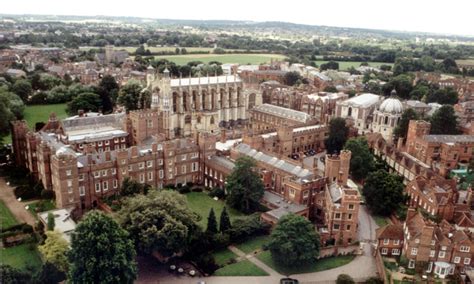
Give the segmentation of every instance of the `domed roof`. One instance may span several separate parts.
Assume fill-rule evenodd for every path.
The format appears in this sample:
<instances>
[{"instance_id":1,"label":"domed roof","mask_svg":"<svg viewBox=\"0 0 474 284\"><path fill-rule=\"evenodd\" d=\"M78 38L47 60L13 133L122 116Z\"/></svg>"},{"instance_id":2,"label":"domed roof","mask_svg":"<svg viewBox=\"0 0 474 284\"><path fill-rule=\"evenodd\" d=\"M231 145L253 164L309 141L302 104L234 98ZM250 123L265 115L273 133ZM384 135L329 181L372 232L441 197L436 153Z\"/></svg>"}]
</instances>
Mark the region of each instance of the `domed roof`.
<instances>
[{"instance_id":1,"label":"domed roof","mask_svg":"<svg viewBox=\"0 0 474 284\"><path fill-rule=\"evenodd\" d=\"M386 99L385 99L379 107L379 111L387 113L398 114L403 112L403 106L400 100L399 100L395 98L391 97Z\"/></svg>"}]
</instances>

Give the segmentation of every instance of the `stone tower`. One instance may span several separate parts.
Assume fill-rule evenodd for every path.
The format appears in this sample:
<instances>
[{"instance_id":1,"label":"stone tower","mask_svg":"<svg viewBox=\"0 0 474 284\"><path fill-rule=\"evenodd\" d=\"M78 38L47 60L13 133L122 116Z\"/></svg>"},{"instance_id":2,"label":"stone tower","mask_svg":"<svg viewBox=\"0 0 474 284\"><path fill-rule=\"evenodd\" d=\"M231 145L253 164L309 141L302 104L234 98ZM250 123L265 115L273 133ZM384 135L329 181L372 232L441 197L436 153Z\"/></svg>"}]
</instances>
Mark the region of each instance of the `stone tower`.
<instances>
[{"instance_id":1,"label":"stone tower","mask_svg":"<svg viewBox=\"0 0 474 284\"><path fill-rule=\"evenodd\" d=\"M415 142L418 136L420 138L424 136L429 134L431 126L432 125L428 122L421 120L410 120L407 134L406 143L407 153L411 154L415 152Z\"/></svg>"},{"instance_id":2,"label":"stone tower","mask_svg":"<svg viewBox=\"0 0 474 284\"><path fill-rule=\"evenodd\" d=\"M351 155L351 151L346 150L342 150L339 155L326 155L325 166L325 177L328 178L329 183L333 183L335 182L341 185L347 185L347 181L349 176L349 172Z\"/></svg>"},{"instance_id":3,"label":"stone tower","mask_svg":"<svg viewBox=\"0 0 474 284\"><path fill-rule=\"evenodd\" d=\"M285 124L283 125L277 129L277 135L280 142L280 146L279 153L282 156L290 156L293 150L293 129L287 125Z\"/></svg>"}]
</instances>

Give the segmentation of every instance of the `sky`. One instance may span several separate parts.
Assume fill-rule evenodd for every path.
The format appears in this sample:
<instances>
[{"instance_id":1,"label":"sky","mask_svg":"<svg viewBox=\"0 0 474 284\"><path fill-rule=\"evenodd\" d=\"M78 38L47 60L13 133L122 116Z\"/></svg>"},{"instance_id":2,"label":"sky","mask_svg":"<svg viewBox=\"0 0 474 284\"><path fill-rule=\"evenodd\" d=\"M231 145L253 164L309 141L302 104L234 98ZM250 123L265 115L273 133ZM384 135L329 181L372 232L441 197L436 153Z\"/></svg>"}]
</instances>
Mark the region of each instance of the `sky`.
<instances>
[{"instance_id":1,"label":"sky","mask_svg":"<svg viewBox=\"0 0 474 284\"><path fill-rule=\"evenodd\" d=\"M169 19L222 20L277 21L316 25L393 30L430 32L448 34L469 35L474 36L474 0L330 0L272 0L240 0L236 1L196 0L144 0L138 1L106 0L15 0L2 2L0 13L5 14L31 14L78 15L93 16L97 15L118 16L127 16Z\"/></svg>"}]
</instances>

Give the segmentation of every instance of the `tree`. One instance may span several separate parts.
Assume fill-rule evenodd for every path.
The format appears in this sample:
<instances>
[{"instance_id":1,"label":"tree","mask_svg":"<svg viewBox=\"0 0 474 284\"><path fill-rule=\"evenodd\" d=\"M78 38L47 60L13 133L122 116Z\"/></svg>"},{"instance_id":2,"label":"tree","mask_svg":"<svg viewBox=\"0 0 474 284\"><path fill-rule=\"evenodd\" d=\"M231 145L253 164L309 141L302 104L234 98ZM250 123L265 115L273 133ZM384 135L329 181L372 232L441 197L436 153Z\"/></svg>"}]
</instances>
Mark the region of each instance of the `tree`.
<instances>
[{"instance_id":1,"label":"tree","mask_svg":"<svg viewBox=\"0 0 474 284\"><path fill-rule=\"evenodd\" d=\"M323 91L326 92L336 93L338 92L335 86L326 86Z\"/></svg>"},{"instance_id":2,"label":"tree","mask_svg":"<svg viewBox=\"0 0 474 284\"><path fill-rule=\"evenodd\" d=\"M40 271L35 277L35 283L48 284L56 284L65 280L66 280L66 273L60 270L53 264L49 262L45 262L42 266Z\"/></svg>"},{"instance_id":3,"label":"tree","mask_svg":"<svg viewBox=\"0 0 474 284\"><path fill-rule=\"evenodd\" d=\"M454 110L452 106L448 105L444 105L437 110L432 116L430 120L431 124L431 129L430 134L459 134L460 132L458 128L457 117Z\"/></svg>"},{"instance_id":4,"label":"tree","mask_svg":"<svg viewBox=\"0 0 474 284\"><path fill-rule=\"evenodd\" d=\"M146 195L137 195L126 200L118 214L119 223L130 233L130 238L134 241L135 245L140 252L149 254L157 252L164 256L170 256L185 251L191 237L198 228L197 222L199 217L188 208L186 197L178 193L171 191L151 191Z\"/></svg>"},{"instance_id":5,"label":"tree","mask_svg":"<svg viewBox=\"0 0 474 284\"><path fill-rule=\"evenodd\" d=\"M5 105L8 110L7 112L11 113L14 117L12 119L14 118L18 119L22 119L24 114L25 106L24 102L22 101L20 97L15 94L11 92L6 91L6 88L2 87L0 87L0 99Z\"/></svg>"},{"instance_id":6,"label":"tree","mask_svg":"<svg viewBox=\"0 0 474 284\"><path fill-rule=\"evenodd\" d=\"M346 274L341 274L337 276L336 284L355 284L355 282L351 276Z\"/></svg>"},{"instance_id":7,"label":"tree","mask_svg":"<svg viewBox=\"0 0 474 284\"><path fill-rule=\"evenodd\" d=\"M120 195L125 196L129 196L141 193L143 190L143 185L138 182L133 180L128 177L126 177L122 183L121 187L120 188Z\"/></svg>"},{"instance_id":8,"label":"tree","mask_svg":"<svg viewBox=\"0 0 474 284\"><path fill-rule=\"evenodd\" d=\"M383 170L378 170L369 174L363 187L362 192L365 198L368 208L375 214L384 216L388 216L396 210L404 200L403 190L404 188L401 178L397 175L391 174Z\"/></svg>"},{"instance_id":9,"label":"tree","mask_svg":"<svg viewBox=\"0 0 474 284\"><path fill-rule=\"evenodd\" d=\"M219 229L221 233L227 232L228 230L232 228L231 222L225 206L224 207L222 213L221 211L220 220Z\"/></svg>"},{"instance_id":10,"label":"tree","mask_svg":"<svg viewBox=\"0 0 474 284\"><path fill-rule=\"evenodd\" d=\"M97 112L101 107L101 99L98 94L92 93L85 93L81 94L75 98L68 104L67 109L68 114L73 115L77 114L79 110L83 110L85 112L90 112L88 111Z\"/></svg>"},{"instance_id":11,"label":"tree","mask_svg":"<svg viewBox=\"0 0 474 284\"><path fill-rule=\"evenodd\" d=\"M351 151L350 172L352 177L356 180L360 181L366 178L367 174L373 169L374 161L373 155L370 151L367 141L365 137L359 137L350 139L345 143L344 149Z\"/></svg>"},{"instance_id":12,"label":"tree","mask_svg":"<svg viewBox=\"0 0 474 284\"><path fill-rule=\"evenodd\" d=\"M285 266L304 264L315 261L320 249L320 241L319 236L310 221L302 216L290 213L281 217L271 234L270 238L269 247L273 260Z\"/></svg>"},{"instance_id":13,"label":"tree","mask_svg":"<svg viewBox=\"0 0 474 284\"><path fill-rule=\"evenodd\" d=\"M399 138L403 138L405 139L407 135L409 123L410 120L417 120L419 117L417 112L410 108L407 108L403 113L401 117L400 121L394 130L395 141Z\"/></svg>"},{"instance_id":14,"label":"tree","mask_svg":"<svg viewBox=\"0 0 474 284\"><path fill-rule=\"evenodd\" d=\"M115 78L110 75L105 75L100 82L98 88L98 93L102 101L102 108L104 113L108 113L112 112L115 100L117 99L117 97L119 90L119 86L116 81Z\"/></svg>"},{"instance_id":15,"label":"tree","mask_svg":"<svg viewBox=\"0 0 474 284\"><path fill-rule=\"evenodd\" d=\"M336 154L340 152L347 140L349 133L349 129L346 125L345 119L341 118L332 118L329 123L329 133L328 137L324 141L327 153L331 154L336 153Z\"/></svg>"},{"instance_id":16,"label":"tree","mask_svg":"<svg viewBox=\"0 0 474 284\"><path fill-rule=\"evenodd\" d=\"M17 95L24 101L22 102L27 102L27 101L33 90L31 84L28 80L22 79L19 80L18 79L12 87L12 91Z\"/></svg>"},{"instance_id":17,"label":"tree","mask_svg":"<svg viewBox=\"0 0 474 284\"><path fill-rule=\"evenodd\" d=\"M284 77L284 81L286 85L290 86L294 86L298 81L302 79L301 75L297 72L295 71L291 71L293 72L289 72L285 73Z\"/></svg>"},{"instance_id":18,"label":"tree","mask_svg":"<svg viewBox=\"0 0 474 284\"><path fill-rule=\"evenodd\" d=\"M15 284L19 284L30 283L32 276L28 273L12 267L9 265L4 264L0 263L0 279L2 283Z\"/></svg>"},{"instance_id":19,"label":"tree","mask_svg":"<svg viewBox=\"0 0 474 284\"><path fill-rule=\"evenodd\" d=\"M412 79L407 75L403 74L397 76L393 78L387 83L383 85L382 89L385 95L389 96L392 90L395 89L397 93L397 96L404 99L409 99L411 91L413 90L412 81Z\"/></svg>"},{"instance_id":20,"label":"tree","mask_svg":"<svg viewBox=\"0 0 474 284\"><path fill-rule=\"evenodd\" d=\"M452 88L446 88L444 89L439 89L427 95L426 102L429 103L435 102L441 104L448 104L453 105L457 103L458 99L458 93Z\"/></svg>"},{"instance_id":21,"label":"tree","mask_svg":"<svg viewBox=\"0 0 474 284\"><path fill-rule=\"evenodd\" d=\"M119 93L118 97L117 102L125 107L127 111L135 110L139 109L140 94L143 88L142 87L140 83L136 81L131 80L130 79L125 86L123 86Z\"/></svg>"},{"instance_id":22,"label":"tree","mask_svg":"<svg viewBox=\"0 0 474 284\"><path fill-rule=\"evenodd\" d=\"M208 216L208 220L206 232L207 233L211 235L213 235L217 233L218 231L216 217L213 208L211 208L211 209Z\"/></svg>"},{"instance_id":23,"label":"tree","mask_svg":"<svg viewBox=\"0 0 474 284\"><path fill-rule=\"evenodd\" d=\"M53 231L55 226L55 220L54 216L50 211L47 216L47 230L49 231Z\"/></svg>"},{"instance_id":24,"label":"tree","mask_svg":"<svg viewBox=\"0 0 474 284\"><path fill-rule=\"evenodd\" d=\"M47 231L46 234L47 237L44 244L39 246L38 248L43 257L44 260L54 265L61 271L66 273L69 268L69 263L67 257L67 253L69 250L69 245L67 241L63 238L59 232L53 231Z\"/></svg>"},{"instance_id":25,"label":"tree","mask_svg":"<svg viewBox=\"0 0 474 284\"><path fill-rule=\"evenodd\" d=\"M127 232L120 227L112 218L98 211L91 211L85 215L83 219L78 225L72 236L71 249L69 256L70 265L69 278L72 283L133 283L137 276L137 265L135 261L135 250Z\"/></svg>"},{"instance_id":26,"label":"tree","mask_svg":"<svg viewBox=\"0 0 474 284\"><path fill-rule=\"evenodd\" d=\"M236 209L246 213L254 212L260 208L260 200L263 196L264 192L264 186L256 169L256 163L254 159L244 156L245 157L240 157L236 160L234 169L227 179L227 184L226 188L228 193L226 200L227 204Z\"/></svg>"},{"instance_id":27,"label":"tree","mask_svg":"<svg viewBox=\"0 0 474 284\"><path fill-rule=\"evenodd\" d=\"M330 69L331 70L339 70L339 63L334 61L329 61L329 62L321 64L320 66L320 70L322 71Z\"/></svg>"}]
</instances>

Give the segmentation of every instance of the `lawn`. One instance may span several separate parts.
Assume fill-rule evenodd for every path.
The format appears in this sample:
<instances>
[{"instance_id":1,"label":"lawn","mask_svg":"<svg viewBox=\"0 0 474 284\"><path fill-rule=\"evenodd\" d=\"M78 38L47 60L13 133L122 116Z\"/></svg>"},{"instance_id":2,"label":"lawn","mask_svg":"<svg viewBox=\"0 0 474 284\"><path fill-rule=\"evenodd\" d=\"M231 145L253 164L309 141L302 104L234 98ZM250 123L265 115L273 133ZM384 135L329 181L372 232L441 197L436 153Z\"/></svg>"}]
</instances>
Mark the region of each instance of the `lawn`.
<instances>
[{"instance_id":1,"label":"lawn","mask_svg":"<svg viewBox=\"0 0 474 284\"><path fill-rule=\"evenodd\" d=\"M56 208L54 202L51 200L39 200L41 201L36 201L29 204L28 205L28 210L36 219L37 217L37 213L52 210ZM42 202L42 204L38 204L41 202Z\"/></svg>"},{"instance_id":2,"label":"lawn","mask_svg":"<svg viewBox=\"0 0 474 284\"><path fill-rule=\"evenodd\" d=\"M382 227L388 224L389 223L386 217L374 215L373 218L376 224L380 227Z\"/></svg>"},{"instance_id":3,"label":"lawn","mask_svg":"<svg viewBox=\"0 0 474 284\"><path fill-rule=\"evenodd\" d=\"M315 272L332 269L338 267L345 265L351 262L355 257L351 255L331 257L318 260L315 262L310 264L298 266L289 267L289 268L279 265L273 261L270 251L265 251L256 257L275 270L284 275L298 274Z\"/></svg>"},{"instance_id":4,"label":"lawn","mask_svg":"<svg viewBox=\"0 0 474 284\"><path fill-rule=\"evenodd\" d=\"M47 122L51 113L51 112L55 112L59 120L67 117L66 108L66 104L52 104L50 105L32 105L26 106L24 113L24 120L26 120L30 130L34 130L35 124L38 122ZM4 138L5 143L11 143L11 135Z\"/></svg>"},{"instance_id":5,"label":"lawn","mask_svg":"<svg viewBox=\"0 0 474 284\"><path fill-rule=\"evenodd\" d=\"M237 255L228 249L226 248L224 249L223 249L213 253L213 255L217 264L220 266L226 265L228 261L233 258L237 258Z\"/></svg>"},{"instance_id":6,"label":"lawn","mask_svg":"<svg viewBox=\"0 0 474 284\"><path fill-rule=\"evenodd\" d=\"M237 263L231 264L217 270L214 274L214 276L268 276L268 273L267 273L248 260L244 260Z\"/></svg>"},{"instance_id":7,"label":"lawn","mask_svg":"<svg viewBox=\"0 0 474 284\"><path fill-rule=\"evenodd\" d=\"M0 255L1 263L9 265L15 268L22 269L31 268L35 270L39 269L42 263L39 253L37 250L36 245L32 244L24 244L16 246L7 248L0 248Z\"/></svg>"},{"instance_id":8,"label":"lawn","mask_svg":"<svg viewBox=\"0 0 474 284\"><path fill-rule=\"evenodd\" d=\"M357 68L358 67L359 67L362 62L360 61L339 61L339 69L342 70L347 70L351 67ZM367 62L369 66L375 67L379 67L382 65L388 65L393 66L393 63L375 62ZM318 60L314 62L319 66L322 64L326 63L329 61Z\"/></svg>"},{"instance_id":9,"label":"lawn","mask_svg":"<svg viewBox=\"0 0 474 284\"><path fill-rule=\"evenodd\" d=\"M209 214L210 209L213 208L216 216L217 222L219 222L219 218L225 204L223 201L219 200L217 201L208 196L206 192L192 192L185 195L187 198L188 204L190 209L199 215L201 219L198 223L202 228L206 228L207 224L207 218ZM243 217L246 215L238 211L227 206L227 211L230 217L231 221L239 217Z\"/></svg>"},{"instance_id":10,"label":"lawn","mask_svg":"<svg viewBox=\"0 0 474 284\"><path fill-rule=\"evenodd\" d=\"M243 243L236 245L237 248L247 254L254 252L255 250L262 249L262 246L268 244L270 240L269 236L267 235L263 235L265 236L258 236L251 239Z\"/></svg>"},{"instance_id":11,"label":"lawn","mask_svg":"<svg viewBox=\"0 0 474 284\"><path fill-rule=\"evenodd\" d=\"M15 217L4 203L4 202L0 200L0 228L7 228L14 225L18 223Z\"/></svg>"},{"instance_id":12,"label":"lawn","mask_svg":"<svg viewBox=\"0 0 474 284\"><path fill-rule=\"evenodd\" d=\"M185 55L173 55L155 56L155 59L166 59L175 63L178 65L184 65L191 61L200 61L204 63L207 63L211 61L217 61L223 63L251 64L256 64L269 63L273 59L277 60L281 60L285 58L285 56L278 54L189 54Z\"/></svg>"}]
</instances>

